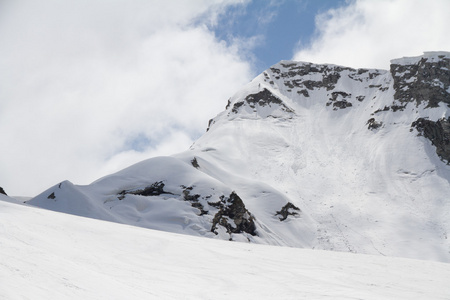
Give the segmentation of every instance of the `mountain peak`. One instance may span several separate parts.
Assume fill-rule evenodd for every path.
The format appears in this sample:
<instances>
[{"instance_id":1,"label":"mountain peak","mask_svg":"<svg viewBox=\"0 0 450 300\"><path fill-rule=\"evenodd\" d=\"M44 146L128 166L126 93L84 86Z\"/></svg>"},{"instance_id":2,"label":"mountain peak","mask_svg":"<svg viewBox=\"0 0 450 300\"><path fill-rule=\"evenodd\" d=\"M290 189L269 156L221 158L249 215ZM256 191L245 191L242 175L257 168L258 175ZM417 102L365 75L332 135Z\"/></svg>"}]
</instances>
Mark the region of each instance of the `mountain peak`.
<instances>
[{"instance_id":1,"label":"mountain peak","mask_svg":"<svg viewBox=\"0 0 450 300\"><path fill-rule=\"evenodd\" d=\"M427 52L422 57L393 59L390 71L374 69L355 69L337 65L287 61L281 61L263 72L231 97L224 111L211 120L207 132L195 142L189 150L172 156L151 158L86 186L78 186L67 183L55 186L33 199L28 203L55 210L161 230L227 240L319 249L418 258L450 262L450 232L448 195L450 191L450 124L449 113L450 95L449 52Z\"/></svg>"}]
</instances>

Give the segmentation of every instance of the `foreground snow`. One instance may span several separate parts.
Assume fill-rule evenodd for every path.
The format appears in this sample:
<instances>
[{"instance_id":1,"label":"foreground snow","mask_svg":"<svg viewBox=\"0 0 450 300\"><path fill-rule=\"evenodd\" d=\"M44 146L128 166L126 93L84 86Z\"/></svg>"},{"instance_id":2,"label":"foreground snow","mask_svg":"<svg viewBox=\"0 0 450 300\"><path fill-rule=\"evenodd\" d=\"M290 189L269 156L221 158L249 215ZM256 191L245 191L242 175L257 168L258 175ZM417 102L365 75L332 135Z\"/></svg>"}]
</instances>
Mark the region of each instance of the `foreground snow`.
<instances>
[{"instance_id":1,"label":"foreground snow","mask_svg":"<svg viewBox=\"0 0 450 300\"><path fill-rule=\"evenodd\" d=\"M309 250L230 242L180 235L91 219L0 201L0 299L228 299L250 297L254 299L269 298L292 299L449 299L450 295L450 264L379 256Z\"/></svg>"}]
</instances>

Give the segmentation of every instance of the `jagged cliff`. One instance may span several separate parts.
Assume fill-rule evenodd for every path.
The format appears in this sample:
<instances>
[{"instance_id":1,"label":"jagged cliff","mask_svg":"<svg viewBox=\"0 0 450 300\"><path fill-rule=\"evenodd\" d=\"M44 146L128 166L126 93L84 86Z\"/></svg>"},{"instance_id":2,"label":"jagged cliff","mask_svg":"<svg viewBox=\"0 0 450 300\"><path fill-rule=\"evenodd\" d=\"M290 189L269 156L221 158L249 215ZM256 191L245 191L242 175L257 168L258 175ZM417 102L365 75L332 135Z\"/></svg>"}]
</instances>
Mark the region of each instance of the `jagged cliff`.
<instances>
[{"instance_id":1,"label":"jagged cliff","mask_svg":"<svg viewBox=\"0 0 450 300\"><path fill-rule=\"evenodd\" d=\"M288 61L283 61L266 70L229 99L225 110L209 122L208 130L188 151L169 157L158 157L147 160L85 186L64 182L53 187L31 200L29 204L69 213L167 231L231 240L280 245L450 261L450 245L447 238L450 227L450 202L447 195L450 191L449 144L450 54L445 52L428 52L419 57L392 60L391 70L355 69L340 66Z\"/></svg>"}]
</instances>

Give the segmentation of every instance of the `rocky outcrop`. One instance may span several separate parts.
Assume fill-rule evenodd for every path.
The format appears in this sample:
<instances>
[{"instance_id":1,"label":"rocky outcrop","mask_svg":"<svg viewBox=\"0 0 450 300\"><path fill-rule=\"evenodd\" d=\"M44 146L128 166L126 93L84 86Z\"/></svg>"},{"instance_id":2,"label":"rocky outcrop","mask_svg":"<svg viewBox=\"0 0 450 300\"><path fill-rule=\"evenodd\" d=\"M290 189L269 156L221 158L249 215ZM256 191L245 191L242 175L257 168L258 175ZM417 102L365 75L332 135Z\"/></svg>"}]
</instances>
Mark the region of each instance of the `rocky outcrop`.
<instances>
[{"instance_id":1,"label":"rocky outcrop","mask_svg":"<svg viewBox=\"0 0 450 300\"><path fill-rule=\"evenodd\" d=\"M284 104L283 101L274 95L267 89L264 88L263 90L257 93L248 95L243 101L236 102L233 106L232 111L234 113L238 113L241 107L247 104L254 109L257 105L261 107L270 106L276 105L281 107L281 110L285 112L291 113L294 111Z\"/></svg>"},{"instance_id":2,"label":"rocky outcrop","mask_svg":"<svg viewBox=\"0 0 450 300\"><path fill-rule=\"evenodd\" d=\"M325 88L328 90L332 90L335 86L341 76L340 72L345 69L352 70L354 69L328 65L319 65L308 63L296 64L298 63L285 64L281 63L281 66L287 69L286 71L273 67L269 70L274 74L275 79L283 78L285 86L292 88L296 87L311 90L319 88ZM297 76L306 77L306 75L314 74L319 73L322 75L322 80L317 80L303 79L303 78L288 80Z\"/></svg>"},{"instance_id":3,"label":"rocky outcrop","mask_svg":"<svg viewBox=\"0 0 450 300\"><path fill-rule=\"evenodd\" d=\"M1 186L0 188L0 194L2 194L7 195L3 188Z\"/></svg>"},{"instance_id":4,"label":"rocky outcrop","mask_svg":"<svg viewBox=\"0 0 450 300\"><path fill-rule=\"evenodd\" d=\"M450 86L450 59L442 55L439 60L433 60L423 56L417 63L404 64L396 63L391 64L390 69L394 82L394 88L395 90L394 99L402 102L416 102L417 105L423 102L427 103L427 107L437 107L440 101L450 105L450 99L448 91Z\"/></svg>"},{"instance_id":5,"label":"rocky outcrop","mask_svg":"<svg viewBox=\"0 0 450 300\"><path fill-rule=\"evenodd\" d=\"M381 122L376 121L375 118L371 118L367 121L366 125L368 125L368 129L370 130L377 129L381 127L383 123Z\"/></svg>"},{"instance_id":6,"label":"rocky outcrop","mask_svg":"<svg viewBox=\"0 0 450 300\"><path fill-rule=\"evenodd\" d=\"M331 98L328 99L330 100L326 105L328 106L332 104L333 104L334 110L347 108L352 106L352 103L348 101L351 97L351 94L344 92L332 92L331 94Z\"/></svg>"},{"instance_id":7,"label":"rocky outcrop","mask_svg":"<svg viewBox=\"0 0 450 300\"><path fill-rule=\"evenodd\" d=\"M217 228L219 225L224 227L229 234L236 233L247 233L254 236L256 235L256 226L254 220L254 218L251 214L246 208L241 198L234 192L232 192L229 197L221 196L219 202L214 203L208 202L208 204L219 209L219 210L214 217L212 226L211 231L217 234Z\"/></svg>"},{"instance_id":8,"label":"rocky outcrop","mask_svg":"<svg viewBox=\"0 0 450 300\"><path fill-rule=\"evenodd\" d=\"M165 184L161 181L152 184L142 189L128 190L122 190L119 194L119 200L122 200L125 196L127 194L139 195L144 196L157 196L163 194L173 194L164 190L164 188Z\"/></svg>"},{"instance_id":9,"label":"rocky outcrop","mask_svg":"<svg viewBox=\"0 0 450 300\"><path fill-rule=\"evenodd\" d=\"M323 65L301 62L295 62L283 61L277 66L275 66L264 72L265 81L274 86L275 82L271 79L277 80L281 80L283 85L291 89L297 89L297 93L309 97L308 91L324 88L328 91L334 90L337 83L344 73L351 79L356 81L363 82L374 79L375 78L383 73L384 71L363 69L356 69L333 65ZM385 90L389 87L380 85L380 90ZM271 72L272 78L269 75Z\"/></svg>"},{"instance_id":10,"label":"rocky outcrop","mask_svg":"<svg viewBox=\"0 0 450 300\"><path fill-rule=\"evenodd\" d=\"M413 122L411 126L414 128L416 128L420 135L422 135L426 138L429 139L436 148L436 152L440 158L448 163L450 162L450 117L448 118L441 118L435 122L424 118L420 118Z\"/></svg>"},{"instance_id":11,"label":"rocky outcrop","mask_svg":"<svg viewBox=\"0 0 450 300\"><path fill-rule=\"evenodd\" d=\"M191 161L192 166L196 168L197 169L201 166L199 165L197 160L195 156Z\"/></svg>"},{"instance_id":12,"label":"rocky outcrop","mask_svg":"<svg viewBox=\"0 0 450 300\"><path fill-rule=\"evenodd\" d=\"M203 205L199 200L201 196L200 194L191 194L191 192L193 189L192 185L191 187L181 186L183 190L182 192L183 194L183 199L186 201L190 202L191 206L198 209L200 212L199 216L203 215L208 214L208 211L204 209L204 207Z\"/></svg>"},{"instance_id":13,"label":"rocky outcrop","mask_svg":"<svg viewBox=\"0 0 450 300\"><path fill-rule=\"evenodd\" d=\"M282 221L286 220L288 217L289 216L294 216L299 215L300 209L290 202L287 203L287 204L282 207L280 211L277 211L275 215L278 216L279 216L279 220Z\"/></svg>"}]
</instances>

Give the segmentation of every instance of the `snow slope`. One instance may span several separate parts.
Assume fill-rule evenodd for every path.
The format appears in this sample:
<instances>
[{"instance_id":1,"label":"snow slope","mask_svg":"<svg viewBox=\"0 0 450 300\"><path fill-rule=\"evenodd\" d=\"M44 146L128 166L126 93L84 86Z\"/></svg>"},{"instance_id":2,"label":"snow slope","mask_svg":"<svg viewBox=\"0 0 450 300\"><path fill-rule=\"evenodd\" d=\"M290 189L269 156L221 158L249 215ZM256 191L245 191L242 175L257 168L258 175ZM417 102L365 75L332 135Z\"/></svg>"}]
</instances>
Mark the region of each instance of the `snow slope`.
<instances>
[{"instance_id":1,"label":"snow slope","mask_svg":"<svg viewBox=\"0 0 450 300\"><path fill-rule=\"evenodd\" d=\"M450 273L450 264L416 260L303 249L228 242L169 233L91 219L0 201L0 299L232 299L271 299L275 298L290 299L448 299L450 295L448 280Z\"/></svg>"},{"instance_id":2,"label":"snow slope","mask_svg":"<svg viewBox=\"0 0 450 300\"><path fill-rule=\"evenodd\" d=\"M178 233L255 243L413 258L450 262L450 243L447 237L450 230L450 168L446 163L450 136L448 123L450 98L450 54L446 52L431 52L419 57L392 60L391 71L347 68L340 66L284 61L268 69L230 98L226 110L210 121L208 130L189 150L174 156L149 159L86 186L78 186L66 181L52 187L28 202L32 205L77 215Z\"/></svg>"}]
</instances>

